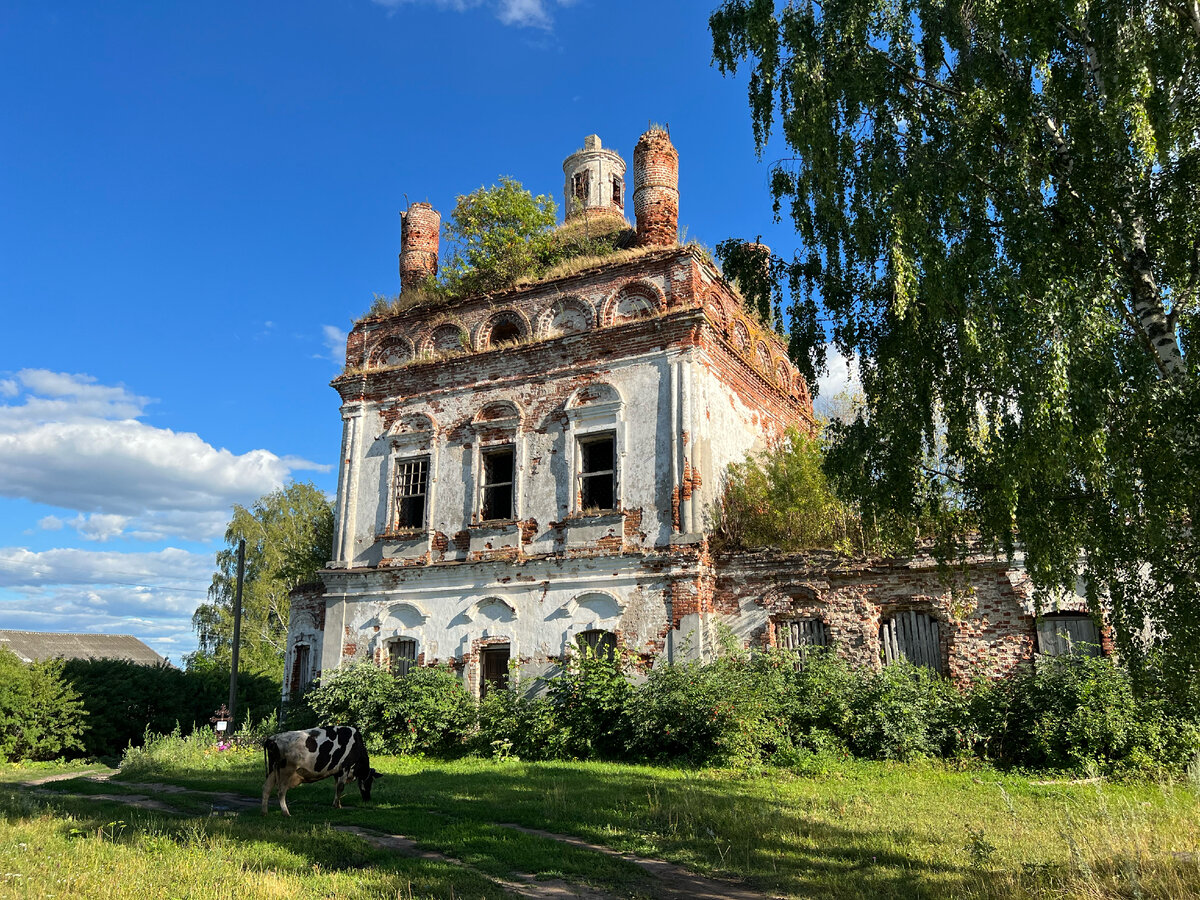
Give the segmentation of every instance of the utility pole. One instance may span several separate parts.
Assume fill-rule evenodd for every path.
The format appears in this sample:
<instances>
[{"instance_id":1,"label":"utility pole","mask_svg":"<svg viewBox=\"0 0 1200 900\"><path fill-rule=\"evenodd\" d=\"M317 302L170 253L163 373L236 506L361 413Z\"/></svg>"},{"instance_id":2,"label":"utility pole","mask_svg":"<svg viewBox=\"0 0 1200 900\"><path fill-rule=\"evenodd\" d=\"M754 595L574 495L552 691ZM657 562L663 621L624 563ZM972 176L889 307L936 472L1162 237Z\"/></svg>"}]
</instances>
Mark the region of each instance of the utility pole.
<instances>
[{"instance_id":1,"label":"utility pole","mask_svg":"<svg viewBox=\"0 0 1200 900\"><path fill-rule=\"evenodd\" d=\"M234 623L229 696L228 708L231 732L235 727L237 682L240 644L240 633L242 610L242 598L244 574L245 550L245 539L241 538L238 545L237 570L237 578L234 609Z\"/></svg>"}]
</instances>

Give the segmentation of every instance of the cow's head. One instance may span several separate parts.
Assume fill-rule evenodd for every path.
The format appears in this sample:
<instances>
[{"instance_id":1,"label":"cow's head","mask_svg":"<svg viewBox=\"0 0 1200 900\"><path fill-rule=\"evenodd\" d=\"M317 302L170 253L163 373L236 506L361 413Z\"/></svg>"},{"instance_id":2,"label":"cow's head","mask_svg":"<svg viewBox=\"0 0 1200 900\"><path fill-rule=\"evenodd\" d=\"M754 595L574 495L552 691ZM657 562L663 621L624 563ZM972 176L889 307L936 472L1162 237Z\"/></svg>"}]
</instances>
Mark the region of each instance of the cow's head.
<instances>
[{"instance_id":1,"label":"cow's head","mask_svg":"<svg viewBox=\"0 0 1200 900\"><path fill-rule=\"evenodd\" d=\"M371 798L372 783L376 780L383 777L381 773L368 766L363 766L359 771L357 775L357 780L361 795L364 802L369 802Z\"/></svg>"}]
</instances>

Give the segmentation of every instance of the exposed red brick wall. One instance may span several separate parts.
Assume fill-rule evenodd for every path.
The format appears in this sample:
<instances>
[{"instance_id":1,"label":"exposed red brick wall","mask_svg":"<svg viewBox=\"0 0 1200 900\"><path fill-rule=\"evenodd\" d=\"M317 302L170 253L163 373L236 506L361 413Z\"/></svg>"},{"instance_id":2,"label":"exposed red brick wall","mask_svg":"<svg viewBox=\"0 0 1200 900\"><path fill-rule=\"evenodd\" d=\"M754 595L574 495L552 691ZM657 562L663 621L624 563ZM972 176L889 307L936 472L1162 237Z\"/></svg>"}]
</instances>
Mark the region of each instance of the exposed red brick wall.
<instances>
[{"instance_id":1,"label":"exposed red brick wall","mask_svg":"<svg viewBox=\"0 0 1200 900\"><path fill-rule=\"evenodd\" d=\"M678 214L679 202L678 179L678 154L666 133L660 130L650 130L641 136L634 150L634 204L637 227L637 241L639 245L670 245L676 243L678 236Z\"/></svg>"},{"instance_id":2,"label":"exposed red brick wall","mask_svg":"<svg viewBox=\"0 0 1200 900\"><path fill-rule=\"evenodd\" d=\"M401 250L399 267L403 291L422 284L426 278L436 276L438 269L440 214L427 203L414 203L401 216Z\"/></svg>"}]
</instances>

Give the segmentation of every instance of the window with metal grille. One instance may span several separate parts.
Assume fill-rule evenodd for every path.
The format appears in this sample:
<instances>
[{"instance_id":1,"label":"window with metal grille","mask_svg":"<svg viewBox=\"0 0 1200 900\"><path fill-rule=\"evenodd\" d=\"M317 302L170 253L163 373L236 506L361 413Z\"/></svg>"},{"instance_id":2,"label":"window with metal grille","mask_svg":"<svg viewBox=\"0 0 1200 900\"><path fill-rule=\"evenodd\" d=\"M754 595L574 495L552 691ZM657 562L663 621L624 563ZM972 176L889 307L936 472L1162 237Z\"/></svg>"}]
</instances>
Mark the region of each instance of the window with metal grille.
<instances>
[{"instance_id":1,"label":"window with metal grille","mask_svg":"<svg viewBox=\"0 0 1200 900\"><path fill-rule=\"evenodd\" d=\"M417 643L415 639L409 638L397 638L387 642L389 667L392 673L397 676L405 676L416 663L416 655Z\"/></svg>"},{"instance_id":2,"label":"window with metal grille","mask_svg":"<svg viewBox=\"0 0 1200 900\"><path fill-rule=\"evenodd\" d=\"M481 516L483 520L506 520L514 517L515 450L513 444L482 450L482 483Z\"/></svg>"},{"instance_id":3,"label":"window with metal grille","mask_svg":"<svg viewBox=\"0 0 1200 900\"><path fill-rule=\"evenodd\" d=\"M616 635L612 632L599 629L591 629L579 633L575 639L580 651L592 656L613 661L616 648Z\"/></svg>"},{"instance_id":4,"label":"window with metal grille","mask_svg":"<svg viewBox=\"0 0 1200 900\"><path fill-rule=\"evenodd\" d=\"M1090 616L1079 614L1052 614L1044 617L1037 624L1038 651L1044 655L1051 656L1101 656L1100 637L1094 622Z\"/></svg>"},{"instance_id":5,"label":"window with metal grille","mask_svg":"<svg viewBox=\"0 0 1200 900\"><path fill-rule=\"evenodd\" d=\"M776 626L776 645L797 655L797 666L802 665L812 648L829 646L829 632L827 624L821 619L811 617L777 621Z\"/></svg>"},{"instance_id":6,"label":"window with metal grille","mask_svg":"<svg viewBox=\"0 0 1200 900\"><path fill-rule=\"evenodd\" d=\"M400 529L419 529L425 526L429 457L398 460L396 470L396 526Z\"/></svg>"},{"instance_id":7,"label":"window with metal grille","mask_svg":"<svg viewBox=\"0 0 1200 900\"><path fill-rule=\"evenodd\" d=\"M939 673L943 672L939 624L930 614L910 610L897 613L891 618L883 621L880 627L880 637L885 664L891 664L904 658L914 664L930 668Z\"/></svg>"},{"instance_id":8,"label":"window with metal grille","mask_svg":"<svg viewBox=\"0 0 1200 900\"><path fill-rule=\"evenodd\" d=\"M611 432L579 438L580 456L580 502L582 511L615 509L616 503L616 479L615 434Z\"/></svg>"}]
</instances>

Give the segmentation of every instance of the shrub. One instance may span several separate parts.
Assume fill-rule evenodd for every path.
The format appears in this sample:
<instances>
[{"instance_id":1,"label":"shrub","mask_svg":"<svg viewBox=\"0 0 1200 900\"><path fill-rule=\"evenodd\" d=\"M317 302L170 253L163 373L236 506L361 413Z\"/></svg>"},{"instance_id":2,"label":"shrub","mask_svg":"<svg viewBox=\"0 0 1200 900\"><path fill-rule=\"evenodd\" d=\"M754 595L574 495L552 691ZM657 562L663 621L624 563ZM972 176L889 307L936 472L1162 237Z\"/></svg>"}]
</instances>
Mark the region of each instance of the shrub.
<instances>
[{"instance_id":1,"label":"shrub","mask_svg":"<svg viewBox=\"0 0 1200 900\"><path fill-rule=\"evenodd\" d=\"M78 693L62 677L62 660L52 660L25 664L10 650L0 648L0 755L10 761L25 760L42 761L56 758L70 751L83 748L80 739L87 714Z\"/></svg>"},{"instance_id":2,"label":"shrub","mask_svg":"<svg viewBox=\"0 0 1200 900\"><path fill-rule=\"evenodd\" d=\"M553 703L545 696L529 696L515 679L510 676L510 690L499 690L488 693L478 705L478 730L472 741L472 749L479 754L530 760L544 760L564 756L561 731L556 721Z\"/></svg>"},{"instance_id":3,"label":"shrub","mask_svg":"<svg viewBox=\"0 0 1200 900\"><path fill-rule=\"evenodd\" d=\"M696 764L727 765L755 764L788 744L786 721L786 684L791 663L774 654L753 660L743 654L728 654L709 662L667 666L652 670L646 683L637 690L630 705L631 734L629 748L637 758L651 760L686 760Z\"/></svg>"},{"instance_id":4,"label":"shrub","mask_svg":"<svg viewBox=\"0 0 1200 900\"><path fill-rule=\"evenodd\" d=\"M416 667L399 679L386 669L364 661L332 673L306 695L306 702L321 723L353 725L363 731L369 750L391 753L434 752L446 753L458 748L475 723L474 703L458 678L445 667Z\"/></svg>"},{"instance_id":5,"label":"shrub","mask_svg":"<svg viewBox=\"0 0 1200 900\"><path fill-rule=\"evenodd\" d=\"M624 756L628 739L628 721L626 708L631 694L631 686L623 671L625 661L621 653L614 653L612 658L584 647L568 660L563 672L556 677L547 679L548 695L557 731L557 751L568 757L582 759L597 757L614 759Z\"/></svg>"}]
</instances>

